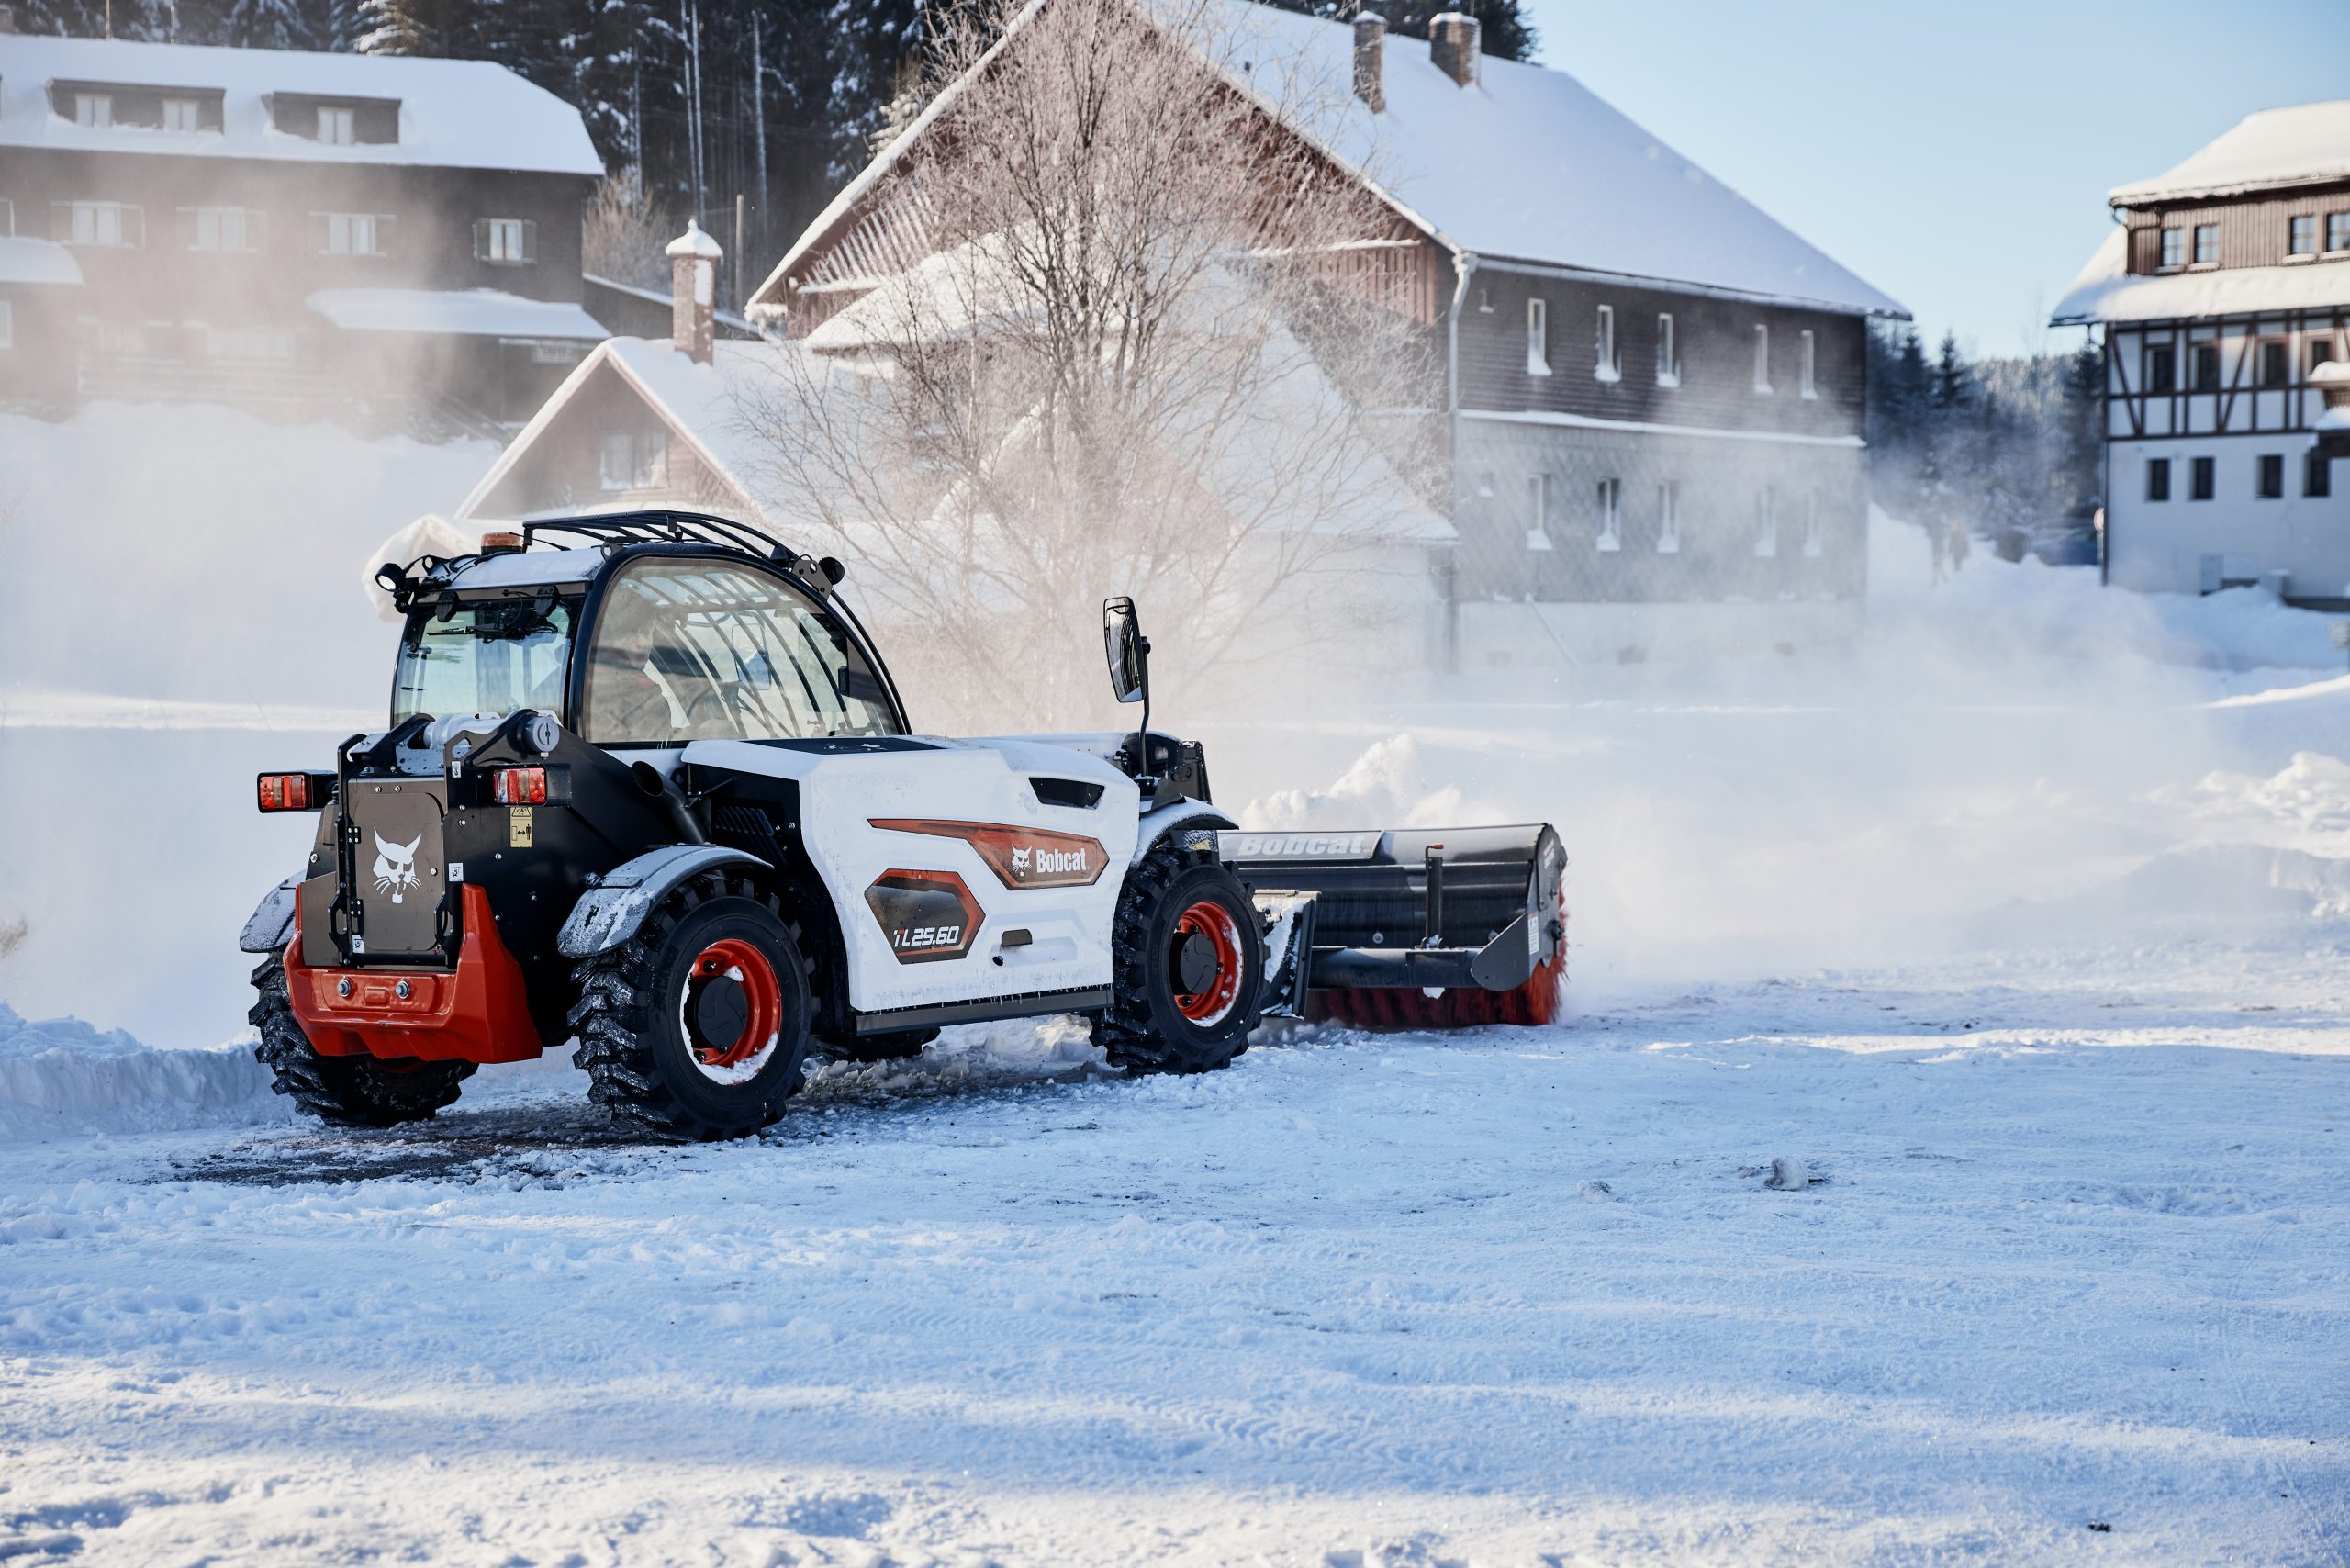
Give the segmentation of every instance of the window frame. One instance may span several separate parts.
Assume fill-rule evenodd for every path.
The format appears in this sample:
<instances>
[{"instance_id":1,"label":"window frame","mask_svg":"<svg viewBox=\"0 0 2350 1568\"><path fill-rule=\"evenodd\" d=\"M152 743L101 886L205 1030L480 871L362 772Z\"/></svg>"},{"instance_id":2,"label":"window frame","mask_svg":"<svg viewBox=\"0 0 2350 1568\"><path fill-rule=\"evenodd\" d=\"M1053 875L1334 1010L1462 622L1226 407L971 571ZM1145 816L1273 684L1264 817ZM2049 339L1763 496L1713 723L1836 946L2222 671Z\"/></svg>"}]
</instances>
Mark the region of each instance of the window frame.
<instances>
[{"instance_id":1,"label":"window frame","mask_svg":"<svg viewBox=\"0 0 2350 1568\"><path fill-rule=\"evenodd\" d=\"M0 352L11 351L15 348L13 312L13 300L0 297Z\"/></svg>"},{"instance_id":2,"label":"window frame","mask_svg":"<svg viewBox=\"0 0 2350 1568\"><path fill-rule=\"evenodd\" d=\"M2150 504L2168 503L2172 498L2172 460L2168 457L2149 457L2146 461L2145 487L2144 500Z\"/></svg>"},{"instance_id":3,"label":"window frame","mask_svg":"<svg viewBox=\"0 0 2350 1568\"><path fill-rule=\"evenodd\" d=\"M1769 377L1769 350L1770 330L1767 323L1756 322L1753 326L1753 350L1754 357L1752 392L1757 395L1773 395L1774 388Z\"/></svg>"},{"instance_id":4,"label":"window frame","mask_svg":"<svg viewBox=\"0 0 2350 1568\"><path fill-rule=\"evenodd\" d=\"M2220 263L2221 225L2216 222L2193 224L2190 255L2190 264L2196 266L2216 266ZM2210 241L2207 254L2206 239Z\"/></svg>"},{"instance_id":5,"label":"window frame","mask_svg":"<svg viewBox=\"0 0 2350 1568\"><path fill-rule=\"evenodd\" d=\"M2284 454L2280 453L2263 453L2256 455L2255 498L2266 499L2282 499L2285 495Z\"/></svg>"},{"instance_id":6,"label":"window frame","mask_svg":"<svg viewBox=\"0 0 2350 1568\"><path fill-rule=\"evenodd\" d=\"M2184 268L2189 252L2187 230L2184 226L2164 225L2159 230L2157 270L2169 271Z\"/></svg>"},{"instance_id":7,"label":"window frame","mask_svg":"<svg viewBox=\"0 0 2350 1568\"><path fill-rule=\"evenodd\" d=\"M1549 532L1550 476L1547 471L1538 470L1528 475L1528 493L1532 518L1527 529L1526 548L1530 552L1545 553L1555 551L1557 543Z\"/></svg>"},{"instance_id":8,"label":"window frame","mask_svg":"<svg viewBox=\"0 0 2350 1568\"><path fill-rule=\"evenodd\" d=\"M382 258L389 255L389 238L397 215L342 211L314 211L309 214L318 239L312 253L322 257ZM366 219L372 250L337 249L333 243L338 219L348 234L351 222L358 219Z\"/></svg>"},{"instance_id":9,"label":"window frame","mask_svg":"<svg viewBox=\"0 0 2350 1568\"><path fill-rule=\"evenodd\" d=\"M2332 496L2331 475L2331 461L2314 447L2304 453L2303 498L2322 498Z\"/></svg>"},{"instance_id":10,"label":"window frame","mask_svg":"<svg viewBox=\"0 0 2350 1568\"><path fill-rule=\"evenodd\" d=\"M73 123L81 127L94 129L111 129L115 124L113 113L114 94L103 92L76 91L73 95L74 106Z\"/></svg>"},{"instance_id":11,"label":"window frame","mask_svg":"<svg viewBox=\"0 0 2350 1568\"><path fill-rule=\"evenodd\" d=\"M2325 214L2324 242L2325 253L2331 255L2350 254L2350 210Z\"/></svg>"},{"instance_id":12,"label":"window frame","mask_svg":"<svg viewBox=\"0 0 2350 1568\"><path fill-rule=\"evenodd\" d=\"M2189 343L2190 381L2189 391L2197 393L2217 393L2225 390L2220 342L2215 339ZM2208 364L2210 374L2207 378L2203 372Z\"/></svg>"},{"instance_id":13,"label":"window frame","mask_svg":"<svg viewBox=\"0 0 2350 1568\"><path fill-rule=\"evenodd\" d=\"M1527 375L1549 377L1553 373L1549 349L1547 299L1541 297L1528 297L1526 325Z\"/></svg>"},{"instance_id":14,"label":"window frame","mask_svg":"<svg viewBox=\"0 0 2350 1568\"><path fill-rule=\"evenodd\" d=\"M12 198L0 196L0 238L15 237L14 203Z\"/></svg>"},{"instance_id":15,"label":"window frame","mask_svg":"<svg viewBox=\"0 0 2350 1568\"><path fill-rule=\"evenodd\" d=\"M1663 479L1658 481L1659 525L1654 553L1662 554L1677 554L1681 553L1681 521L1679 486L1678 480Z\"/></svg>"},{"instance_id":16,"label":"window frame","mask_svg":"<svg viewBox=\"0 0 2350 1568\"><path fill-rule=\"evenodd\" d=\"M1623 551L1623 514L1620 476L1606 476L1596 481L1595 493L1599 528L1594 542L1595 551L1604 554L1617 554Z\"/></svg>"},{"instance_id":17,"label":"window frame","mask_svg":"<svg viewBox=\"0 0 2350 1568\"><path fill-rule=\"evenodd\" d=\"M1824 515L1818 489L1809 487L1804 492L1804 532L1801 554L1807 559L1824 558L1825 549Z\"/></svg>"},{"instance_id":18,"label":"window frame","mask_svg":"<svg viewBox=\"0 0 2350 1568\"><path fill-rule=\"evenodd\" d=\"M158 125L162 130L177 132L192 132L204 130L204 101L199 98L165 95L159 100ZM174 108L185 109L187 124L176 125L173 123Z\"/></svg>"},{"instance_id":19,"label":"window frame","mask_svg":"<svg viewBox=\"0 0 2350 1568\"><path fill-rule=\"evenodd\" d=\"M2216 457L2210 455L2199 455L2190 458L2189 499L2195 501L2209 501L2216 498Z\"/></svg>"},{"instance_id":20,"label":"window frame","mask_svg":"<svg viewBox=\"0 0 2350 1568\"><path fill-rule=\"evenodd\" d=\"M536 225L534 220L521 218L482 218L474 220L475 257L477 262L495 266L522 266L535 264L538 260L536 245ZM498 254L495 252L506 248L500 239L509 230L516 254Z\"/></svg>"},{"instance_id":21,"label":"window frame","mask_svg":"<svg viewBox=\"0 0 2350 1568\"><path fill-rule=\"evenodd\" d=\"M2292 380L2292 361L2289 340L2282 337L2269 337L2254 340L2254 386L2260 389L2278 388L2289 386Z\"/></svg>"},{"instance_id":22,"label":"window frame","mask_svg":"<svg viewBox=\"0 0 2350 1568\"><path fill-rule=\"evenodd\" d=\"M1674 315L1671 312L1660 312L1658 316L1658 339L1656 384L1662 386L1677 388L1681 384L1681 364L1679 355Z\"/></svg>"},{"instance_id":23,"label":"window frame","mask_svg":"<svg viewBox=\"0 0 2350 1568\"><path fill-rule=\"evenodd\" d=\"M2288 261L2301 257L2314 257L2320 253L2318 244L2320 236L2315 214L2293 214L2288 216L2286 255ZM2306 248L2300 242L2306 238Z\"/></svg>"},{"instance_id":24,"label":"window frame","mask_svg":"<svg viewBox=\"0 0 2350 1568\"><path fill-rule=\"evenodd\" d=\"M1621 380L1621 363L1617 330L1617 318L1614 305L1602 303L1595 306L1595 379L1609 384Z\"/></svg>"},{"instance_id":25,"label":"window frame","mask_svg":"<svg viewBox=\"0 0 2350 1568\"><path fill-rule=\"evenodd\" d=\"M181 207L175 210L183 231L181 248L189 252L207 254L262 254L267 252L267 210L225 206ZM208 246L201 243L206 218L212 218L217 231L221 216L232 213L239 215L239 229L244 242L235 248L217 243Z\"/></svg>"},{"instance_id":26,"label":"window frame","mask_svg":"<svg viewBox=\"0 0 2350 1568\"><path fill-rule=\"evenodd\" d=\"M1799 396L1804 399L1815 401L1818 398L1816 373L1817 339L1815 330L1803 328L1800 331Z\"/></svg>"},{"instance_id":27,"label":"window frame","mask_svg":"<svg viewBox=\"0 0 2350 1568\"><path fill-rule=\"evenodd\" d=\"M73 248L95 250L137 250L145 248L145 210L142 205L114 200L63 198L51 201L53 239ZM101 226L100 215L110 212L114 218L115 238L110 241L97 237ZM84 213L89 214L90 239L79 238ZM61 209L64 218L63 235L55 234Z\"/></svg>"},{"instance_id":28,"label":"window frame","mask_svg":"<svg viewBox=\"0 0 2350 1568\"><path fill-rule=\"evenodd\" d=\"M2146 394L2152 396L2175 395L2178 389L2177 344L2149 342L2144 344L2144 356L2142 367L2142 382ZM2161 386L2156 385L2155 366L2162 366Z\"/></svg>"},{"instance_id":29,"label":"window frame","mask_svg":"<svg viewBox=\"0 0 2350 1568\"><path fill-rule=\"evenodd\" d=\"M1752 553L1757 559L1775 559L1779 554L1779 539L1776 490L1774 486L1766 484L1758 490L1757 529Z\"/></svg>"},{"instance_id":30,"label":"window frame","mask_svg":"<svg viewBox=\"0 0 2350 1568\"><path fill-rule=\"evenodd\" d=\"M339 146L356 146L356 109L354 106L320 103L314 106L316 131L313 140L323 145Z\"/></svg>"}]
</instances>

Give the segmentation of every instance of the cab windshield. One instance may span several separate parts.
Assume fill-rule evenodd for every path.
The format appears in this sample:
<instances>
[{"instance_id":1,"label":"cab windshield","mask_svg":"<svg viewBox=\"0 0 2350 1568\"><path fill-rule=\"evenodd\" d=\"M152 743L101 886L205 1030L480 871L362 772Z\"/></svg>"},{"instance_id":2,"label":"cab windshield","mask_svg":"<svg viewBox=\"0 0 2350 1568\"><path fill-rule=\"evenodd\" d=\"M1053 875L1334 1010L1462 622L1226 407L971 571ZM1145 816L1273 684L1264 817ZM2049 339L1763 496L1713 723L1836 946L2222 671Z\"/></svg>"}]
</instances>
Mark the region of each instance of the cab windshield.
<instances>
[{"instance_id":1,"label":"cab windshield","mask_svg":"<svg viewBox=\"0 0 2350 1568\"><path fill-rule=\"evenodd\" d=\"M571 640L576 619L577 603L541 597L462 603L444 617L437 605L412 611L404 633L393 699L394 724L420 713L438 718L479 712L504 714L527 707L559 715L563 708Z\"/></svg>"},{"instance_id":2,"label":"cab windshield","mask_svg":"<svg viewBox=\"0 0 2350 1568\"><path fill-rule=\"evenodd\" d=\"M586 684L584 736L599 745L673 745L694 739L777 739L884 735L899 734L882 684L839 623L808 597L765 574L722 563L656 559L629 566L612 578L599 612Z\"/></svg>"}]
</instances>

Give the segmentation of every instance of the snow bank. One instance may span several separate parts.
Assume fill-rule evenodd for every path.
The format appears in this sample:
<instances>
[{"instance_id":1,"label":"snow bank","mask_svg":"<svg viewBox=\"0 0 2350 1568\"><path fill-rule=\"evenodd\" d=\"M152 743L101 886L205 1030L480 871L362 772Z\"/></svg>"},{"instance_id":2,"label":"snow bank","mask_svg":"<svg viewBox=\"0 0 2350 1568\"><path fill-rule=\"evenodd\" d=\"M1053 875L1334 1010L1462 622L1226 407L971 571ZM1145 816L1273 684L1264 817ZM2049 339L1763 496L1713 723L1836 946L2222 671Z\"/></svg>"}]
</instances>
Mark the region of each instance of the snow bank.
<instances>
[{"instance_id":1,"label":"snow bank","mask_svg":"<svg viewBox=\"0 0 2350 1568\"><path fill-rule=\"evenodd\" d=\"M154 1050L120 1030L102 1030L74 1018L26 1021L7 1003L0 1002L0 1142L20 1142L63 1137L252 1124L286 1119L289 1103L273 1093L267 1073L244 1044L187 1050Z\"/></svg>"}]
</instances>

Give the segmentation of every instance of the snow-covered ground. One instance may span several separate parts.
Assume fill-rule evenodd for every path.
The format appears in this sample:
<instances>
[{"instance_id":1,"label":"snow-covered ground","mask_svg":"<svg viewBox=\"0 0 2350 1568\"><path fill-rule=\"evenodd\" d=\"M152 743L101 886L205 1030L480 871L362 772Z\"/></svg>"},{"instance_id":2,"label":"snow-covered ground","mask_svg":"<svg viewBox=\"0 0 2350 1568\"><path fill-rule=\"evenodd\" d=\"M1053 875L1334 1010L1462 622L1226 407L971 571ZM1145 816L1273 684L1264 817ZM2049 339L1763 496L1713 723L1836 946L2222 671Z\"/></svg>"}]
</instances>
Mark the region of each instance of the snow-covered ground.
<instances>
[{"instance_id":1,"label":"snow-covered ground","mask_svg":"<svg viewBox=\"0 0 2350 1568\"><path fill-rule=\"evenodd\" d=\"M912 1064L822 1072L794 1115L751 1145L672 1151L609 1141L563 1063L485 1070L433 1125L334 1137L291 1119L242 1052L239 922L303 836L251 811L252 771L313 760L378 703L390 633L358 600L353 565L375 539L457 490L487 455L178 414L211 505L148 547L168 464L122 465L77 515L58 465L101 447L154 451L160 416L102 408L62 427L0 420L0 1553L129 1562L2344 1562L2350 1549L2350 688L2322 621L2244 592L2192 602L2100 593L2092 575L1987 562L1930 586L1922 542L1881 524L1870 633L1857 647L1736 664L1637 666L1276 700L1201 720L1220 790L1256 823L1552 819L1571 847L1575 981L1561 1026L1436 1036L1270 1029L1232 1071L1182 1081L1113 1077L1069 1025L958 1030ZM106 572L81 572L66 521L95 530Z\"/></svg>"}]
</instances>

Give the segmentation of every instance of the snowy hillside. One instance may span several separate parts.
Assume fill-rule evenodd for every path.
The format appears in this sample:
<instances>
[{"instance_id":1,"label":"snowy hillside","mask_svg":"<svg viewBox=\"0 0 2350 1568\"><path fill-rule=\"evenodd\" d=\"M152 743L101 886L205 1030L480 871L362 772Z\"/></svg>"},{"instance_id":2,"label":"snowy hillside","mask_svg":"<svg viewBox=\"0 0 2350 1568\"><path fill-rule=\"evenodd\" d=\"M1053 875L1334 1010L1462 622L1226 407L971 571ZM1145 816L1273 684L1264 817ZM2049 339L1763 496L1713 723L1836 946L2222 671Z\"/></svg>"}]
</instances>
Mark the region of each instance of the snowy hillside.
<instances>
[{"instance_id":1,"label":"snowy hillside","mask_svg":"<svg viewBox=\"0 0 2350 1568\"><path fill-rule=\"evenodd\" d=\"M2091 574L1984 559L1935 585L1919 536L1879 521L1869 632L1855 646L1718 664L1623 666L1359 689L1323 674L1197 717L1219 795L1259 826L1551 820L1569 847L1573 980L1561 1025L1440 1036L1274 1026L1227 1073L1130 1081L1066 1024L964 1028L897 1067L825 1069L791 1115L751 1144L670 1150L613 1141L565 1061L484 1070L438 1121L384 1134L329 1134L292 1118L243 1049L243 915L300 854L311 825L253 813L252 772L315 763L382 706L392 638L355 586L374 542L465 489L488 453L102 407L63 425L0 425L0 1558L93 1561L851 1563L2266 1562L2350 1561L2349 1252L2350 682L2323 621L2247 592L2175 601L2101 592Z\"/></svg>"}]
</instances>

